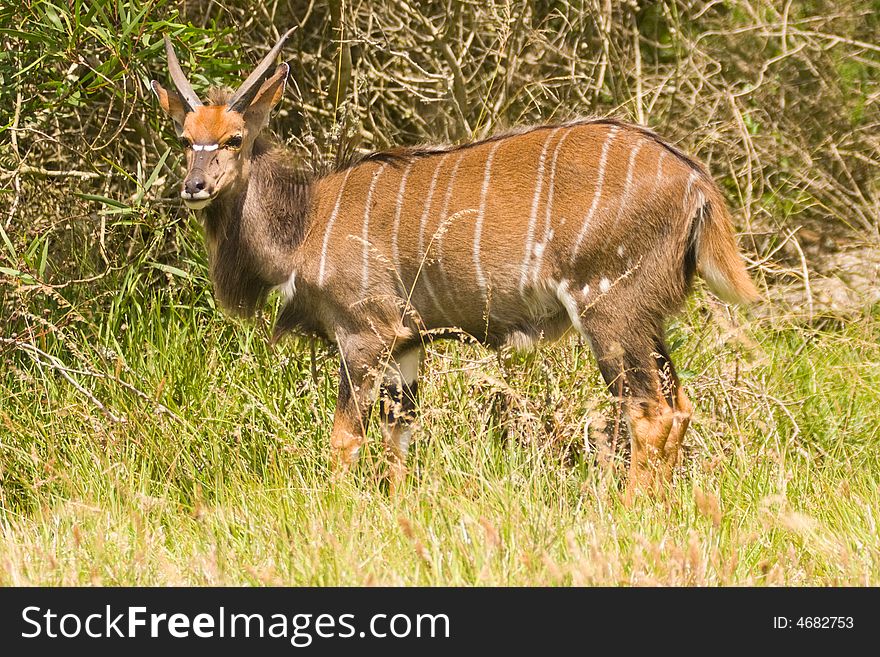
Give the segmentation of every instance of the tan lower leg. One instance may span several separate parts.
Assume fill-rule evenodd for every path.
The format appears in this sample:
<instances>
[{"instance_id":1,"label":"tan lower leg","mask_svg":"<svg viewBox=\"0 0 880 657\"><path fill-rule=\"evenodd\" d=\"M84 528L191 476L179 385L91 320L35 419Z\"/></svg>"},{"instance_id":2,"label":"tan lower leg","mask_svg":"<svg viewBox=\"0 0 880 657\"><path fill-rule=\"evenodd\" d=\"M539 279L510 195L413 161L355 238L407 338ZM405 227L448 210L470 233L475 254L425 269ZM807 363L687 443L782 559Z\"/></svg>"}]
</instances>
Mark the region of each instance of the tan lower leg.
<instances>
[{"instance_id":1,"label":"tan lower leg","mask_svg":"<svg viewBox=\"0 0 880 657\"><path fill-rule=\"evenodd\" d=\"M664 475L667 480L671 479L673 470L677 464L679 451L683 438L689 425L692 412L692 404L683 389L679 386L676 392L675 407L672 426L664 447Z\"/></svg>"},{"instance_id":2,"label":"tan lower leg","mask_svg":"<svg viewBox=\"0 0 880 657\"><path fill-rule=\"evenodd\" d=\"M365 440L362 429L354 426L344 418L337 414L334 420L330 441L332 462L335 469L339 471L346 471L356 462L361 447Z\"/></svg>"},{"instance_id":3,"label":"tan lower leg","mask_svg":"<svg viewBox=\"0 0 880 657\"><path fill-rule=\"evenodd\" d=\"M664 402L650 402L646 411L630 401L627 405L630 420L631 446L631 462L628 486L628 499L639 490L659 491L665 479L665 448L675 420L673 410Z\"/></svg>"},{"instance_id":4,"label":"tan lower leg","mask_svg":"<svg viewBox=\"0 0 880 657\"><path fill-rule=\"evenodd\" d=\"M386 451L389 464L389 479L392 492L396 491L405 479L407 471L406 459L413 426L409 423L400 422L393 424L382 423L382 431L386 447Z\"/></svg>"}]
</instances>

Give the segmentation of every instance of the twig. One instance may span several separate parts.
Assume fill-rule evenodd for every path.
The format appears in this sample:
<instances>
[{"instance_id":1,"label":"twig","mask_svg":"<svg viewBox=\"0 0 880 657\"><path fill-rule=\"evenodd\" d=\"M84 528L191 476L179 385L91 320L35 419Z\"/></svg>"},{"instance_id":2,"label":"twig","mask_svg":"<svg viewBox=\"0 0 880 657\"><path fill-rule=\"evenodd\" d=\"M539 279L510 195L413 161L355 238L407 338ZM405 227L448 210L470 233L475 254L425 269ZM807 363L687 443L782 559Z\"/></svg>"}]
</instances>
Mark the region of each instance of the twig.
<instances>
[{"instance_id":1,"label":"twig","mask_svg":"<svg viewBox=\"0 0 880 657\"><path fill-rule=\"evenodd\" d=\"M43 177L67 177L83 179L97 179L104 178L105 174L72 170L65 171L61 170L53 170L27 165L22 165L13 171L3 170L3 176L31 175Z\"/></svg>"},{"instance_id":2,"label":"twig","mask_svg":"<svg viewBox=\"0 0 880 657\"><path fill-rule=\"evenodd\" d=\"M0 341L9 344L27 353L38 365L51 367L57 371L77 390L86 397L111 421L115 423L125 423L126 419L122 416L118 416L109 410L92 392L77 381L71 376L71 372L80 373L68 368L57 358L28 343L19 342L10 338L0 337ZM40 356L47 358L49 362L42 360Z\"/></svg>"},{"instance_id":3,"label":"twig","mask_svg":"<svg viewBox=\"0 0 880 657\"><path fill-rule=\"evenodd\" d=\"M791 240L798 252L801 260L802 268L802 272L807 298L809 315L809 319L812 324L814 318L814 308L813 297L811 289L809 273L804 253L797 239L793 239Z\"/></svg>"},{"instance_id":4,"label":"twig","mask_svg":"<svg viewBox=\"0 0 880 657\"><path fill-rule=\"evenodd\" d=\"M169 416L182 424L187 423L170 409L134 386L118 378L102 373L89 370L80 370L67 367L61 360L31 344L0 336L0 342L6 343L24 351L36 362L41 365L48 366L62 374L73 386L92 401L102 412L110 420L117 423L125 423L126 419L111 412L96 398L94 394L75 380L71 375L86 376L99 379L113 381L138 397L152 403L158 411ZM49 359L48 363L41 359L40 356Z\"/></svg>"}]
</instances>

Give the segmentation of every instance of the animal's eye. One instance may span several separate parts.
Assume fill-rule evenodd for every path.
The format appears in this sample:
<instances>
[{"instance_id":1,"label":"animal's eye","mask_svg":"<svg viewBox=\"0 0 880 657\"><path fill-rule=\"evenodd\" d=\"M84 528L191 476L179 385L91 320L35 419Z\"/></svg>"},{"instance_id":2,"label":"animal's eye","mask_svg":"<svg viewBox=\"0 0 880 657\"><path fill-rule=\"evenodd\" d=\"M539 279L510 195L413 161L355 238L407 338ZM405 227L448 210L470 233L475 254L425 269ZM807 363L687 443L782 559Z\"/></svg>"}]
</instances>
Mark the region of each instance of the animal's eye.
<instances>
[{"instance_id":1,"label":"animal's eye","mask_svg":"<svg viewBox=\"0 0 880 657\"><path fill-rule=\"evenodd\" d=\"M231 137L225 142L224 147L231 149L237 149L241 147L242 143L242 135L236 135Z\"/></svg>"},{"instance_id":2,"label":"animal's eye","mask_svg":"<svg viewBox=\"0 0 880 657\"><path fill-rule=\"evenodd\" d=\"M182 148L188 149L192 147L192 142L188 139L185 137L181 137L180 140L180 144L184 147Z\"/></svg>"}]
</instances>

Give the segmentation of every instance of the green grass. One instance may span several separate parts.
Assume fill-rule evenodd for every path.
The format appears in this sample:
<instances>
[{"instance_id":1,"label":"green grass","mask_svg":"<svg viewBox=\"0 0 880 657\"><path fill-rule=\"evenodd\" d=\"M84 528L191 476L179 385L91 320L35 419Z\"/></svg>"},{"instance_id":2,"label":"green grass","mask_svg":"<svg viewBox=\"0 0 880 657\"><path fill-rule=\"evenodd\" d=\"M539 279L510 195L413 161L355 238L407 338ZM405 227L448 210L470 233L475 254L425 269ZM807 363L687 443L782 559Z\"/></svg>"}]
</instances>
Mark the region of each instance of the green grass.
<instances>
[{"instance_id":1,"label":"green grass","mask_svg":"<svg viewBox=\"0 0 880 657\"><path fill-rule=\"evenodd\" d=\"M268 320L251 325L229 322L212 309L203 280L169 278L172 284L161 292L118 294L107 311L47 329L33 344L57 361L5 342L0 350L0 584L419 584L423 585L620 584L880 584L880 449L880 311L868 311L857 320L809 328L784 315L729 321L725 308L699 297L671 328L674 355L697 408L683 461L668 499L623 506L623 455L610 455L604 444L614 431L614 414L587 347L570 340L501 366L493 354L453 342L431 347L422 388L421 428L410 458L411 474L399 495L388 494L377 433L353 475L335 479L328 467L328 436L335 396L336 359L319 347L313 379L307 343L293 340L271 350L267 343ZM93 395L92 399L59 374L60 366Z\"/></svg>"}]
</instances>

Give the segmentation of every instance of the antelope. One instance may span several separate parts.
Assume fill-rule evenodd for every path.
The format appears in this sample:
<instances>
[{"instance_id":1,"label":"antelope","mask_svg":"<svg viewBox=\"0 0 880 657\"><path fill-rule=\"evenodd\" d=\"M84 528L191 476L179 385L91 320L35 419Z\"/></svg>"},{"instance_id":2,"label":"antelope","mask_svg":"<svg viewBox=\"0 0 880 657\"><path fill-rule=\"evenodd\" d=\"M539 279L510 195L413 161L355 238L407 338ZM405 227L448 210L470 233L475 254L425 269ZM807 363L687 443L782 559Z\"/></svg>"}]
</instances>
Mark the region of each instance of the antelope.
<instances>
[{"instance_id":1,"label":"antelope","mask_svg":"<svg viewBox=\"0 0 880 657\"><path fill-rule=\"evenodd\" d=\"M283 298L272 341L293 330L319 337L337 346L340 356L339 387L330 440L332 460L343 472L357 459L373 404L381 399L380 421L394 482L403 476L415 418L419 372L427 340L461 333L493 349L526 348L542 340L555 340L572 328L590 344L605 382L625 413L631 440L628 493L661 488L671 477L692 410L664 343L664 321L682 306L697 272L720 299L745 304L760 298L740 255L723 195L703 166L647 128L608 118L590 118L528 128L461 145L400 148L365 155L323 176L305 176L292 154L263 136L271 111L282 99L290 67L274 64L292 30L283 36L235 92L212 88L204 105L183 74L169 37L164 40L173 90L151 83L162 109L172 120L186 152L187 169L180 194L186 206L202 214L215 297L233 315L254 316L273 289Z\"/></svg>"}]
</instances>

